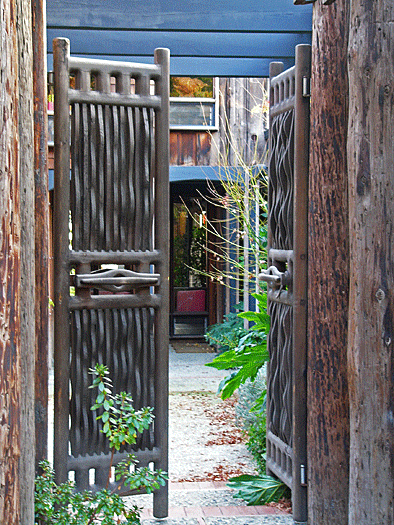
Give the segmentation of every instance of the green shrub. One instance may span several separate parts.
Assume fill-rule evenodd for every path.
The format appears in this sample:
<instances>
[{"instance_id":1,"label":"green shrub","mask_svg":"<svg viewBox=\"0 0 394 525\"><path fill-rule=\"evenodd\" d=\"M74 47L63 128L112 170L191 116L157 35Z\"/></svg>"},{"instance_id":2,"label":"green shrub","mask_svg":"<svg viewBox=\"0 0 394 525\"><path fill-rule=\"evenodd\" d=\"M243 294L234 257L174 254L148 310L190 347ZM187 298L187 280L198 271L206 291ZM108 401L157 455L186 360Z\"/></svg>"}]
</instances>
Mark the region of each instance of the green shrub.
<instances>
[{"instance_id":1,"label":"green shrub","mask_svg":"<svg viewBox=\"0 0 394 525\"><path fill-rule=\"evenodd\" d=\"M266 466L265 460L266 448L266 418L265 407L266 385L266 371L264 366L259 371L254 381L247 381L239 387L237 404L235 409L236 415L236 421L239 427L243 429L247 436L247 441L246 446L255 461L259 474L265 474ZM263 399L263 403L256 407L257 400Z\"/></svg>"},{"instance_id":2,"label":"green shrub","mask_svg":"<svg viewBox=\"0 0 394 525\"><path fill-rule=\"evenodd\" d=\"M240 303L235 306L236 312L231 312L225 316L223 321L221 323L215 324L209 327L205 335L205 338L210 345L216 346L219 354L233 349L237 347L241 338L249 331L245 329L243 320L239 317L237 311L243 310L243 304Z\"/></svg>"},{"instance_id":3,"label":"green shrub","mask_svg":"<svg viewBox=\"0 0 394 525\"><path fill-rule=\"evenodd\" d=\"M266 419L265 415L260 415L254 423L250 425L249 429L247 431L248 440L246 444L247 449L250 452L256 463L257 469L260 475L265 474L266 468Z\"/></svg>"},{"instance_id":4,"label":"green shrub","mask_svg":"<svg viewBox=\"0 0 394 525\"><path fill-rule=\"evenodd\" d=\"M116 489L112 492L108 490L112 465L115 451L120 449L123 445L136 443L137 434L141 433L151 425L153 419L152 408L144 407L138 411L134 409L131 396L123 392L113 395L112 390L112 382L107 376L109 371L105 365L98 365L90 372L96 376L90 388L98 388L98 394L94 405L91 410L100 412L96 419L101 419L103 423L102 431L108 439L111 452L111 459L106 487L96 493L89 491L79 493L74 491L74 484L69 481L57 486L54 480L54 473L48 462L41 462L43 473L35 479L35 525L88 525L96 523L103 525L114 525L114 523L140 524L140 510L136 505L128 510L122 499L115 491L124 484L131 490L144 490L149 493L158 488L165 485L167 477L166 473L160 470L152 471L148 468L133 468L138 463L133 453L115 467L115 479L119 483Z\"/></svg>"},{"instance_id":5,"label":"green shrub","mask_svg":"<svg viewBox=\"0 0 394 525\"><path fill-rule=\"evenodd\" d=\"M261 419L265 412L266 379L266 366L262 366L258 372L254 381L248 380L243 384L241 384L238 390L238 398L235 411L237 425L244 430L248 431L250 427L257 423L258 419ZM264 400L261 406L257 406L257 402L260 398Z\"/></svg>"}]
</instances>

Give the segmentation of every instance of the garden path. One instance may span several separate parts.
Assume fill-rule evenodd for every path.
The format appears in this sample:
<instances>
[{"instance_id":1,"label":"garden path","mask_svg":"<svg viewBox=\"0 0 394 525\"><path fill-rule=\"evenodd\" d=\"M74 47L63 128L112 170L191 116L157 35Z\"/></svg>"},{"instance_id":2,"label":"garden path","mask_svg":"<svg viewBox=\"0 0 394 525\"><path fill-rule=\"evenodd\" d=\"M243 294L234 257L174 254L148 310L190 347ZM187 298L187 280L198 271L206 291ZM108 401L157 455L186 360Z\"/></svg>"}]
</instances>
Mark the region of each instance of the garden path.
<instances>
[{"instance_id":1,"label":"garden path","mask_svg":"<svg viewBox=\"0 0 394 525\"><path fill-rule=\"evenodd\" d=\"M226 480L231 476L254 472L253 462L245 446L242 434L235 424L235 399L222 401L216 392L220 381L228 373L204 365L214 358L206 345L186 343L174 343L170 348L170 362L169 377L170 388L169 411L169 518L162 520L152 519L152 496L133 496L134 503L144 506L142 525L162 523L174 525L287 525L292 523L291 516L283 509L267 506L249 507L241 500L233 498L233 491L226 486Z\"/></svg>"}]
</instances>

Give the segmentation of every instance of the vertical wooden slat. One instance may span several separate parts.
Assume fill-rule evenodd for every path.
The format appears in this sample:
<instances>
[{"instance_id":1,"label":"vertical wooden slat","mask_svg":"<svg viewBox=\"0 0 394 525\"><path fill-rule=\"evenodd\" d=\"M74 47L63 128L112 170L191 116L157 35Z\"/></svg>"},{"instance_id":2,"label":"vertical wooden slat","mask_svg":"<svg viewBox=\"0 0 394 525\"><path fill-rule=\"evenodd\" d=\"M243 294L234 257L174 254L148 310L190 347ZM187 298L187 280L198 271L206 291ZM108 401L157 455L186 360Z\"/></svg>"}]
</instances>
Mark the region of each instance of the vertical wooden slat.
<instances>
[{"instance_id":1,"label":"vertical wooden slat","mask_svg":"<svg viewBox=\"0 0 394 525\"><path fill-rule=\"evenodd\" d=\"M39 462L48 457L48 345L49 311L48 303L49 287L49 210L48 187L47 158L47 93L45 43L45 6L43 0L32 0L33 44L33 79L34 101L34 155L35 161L34 172L35 194L35 272L36 276L35 285L36 290L35 331L36 335L35 352L35 417L36 439L36 473Z\"/></svg>"},{"instance_id":2,"label":"vertical wooden slat","mask_svg":"<svg viewBox=\"0 0 394 525\"><path fill-rule=\"evenodd\" d=\"M90 191L89 196L91 209L90 228L90 241L89 245L91 250L99 249L98 246L98 231L99 227L98 204L98 179L101 175L101 174L97 167L97 162L100 150L97 146L97 105L89 104L90 122L89 150L90 156Z\"/></svg>"},{"instance_id":3,"label":"vertical wooden slat","mask_svg":"<svg viewBox=\"0 0 394 525\"><path fill-rule=\"evenodd\" d=\"M120 194L121 190L120 185L120 181L121 173L119 168L120 158L120 144L119 121L119 108L114 106L112 109L112 132L111 143L113 164L112 169L112 186L111 190L112 196L112 212L113 216L112 229L112 241L111 250L119 250L119 245L120 237L119 239L121 217L120 214L121 210L120 205Z\"/></svg>"},{"instance_id":4,"label":"vertical wooden slat","mask_svg":"<svg viewBox=\"0 0 394 525\"><path fill-rule=\"evenodd\" d=\"M169 209L169 54L169 49L157 49L155 53L155 62L161 66L161 79L156 84L156 93L161 96L162 106L156 113L155 127L157 140L156 145L156 153L157 159L155 175L157 190L155 196L155 217L161 220L155 220L155 245L162 255L161 263L157 269L161 275L161 282L158 291L162 299L162 306L157 315L155 326L155 339L156 357L155 362L156 394L155 406L157 406L155 428L155 440L162 453L162 460L156 467L168 471L168 384L169 318L169 235L168 231ZM154 503L154 516L158 518L168 516L168 483L155 494Z\"/></svg>"},{"instance_id":5,"label":"vertical wooden slat","mask_svg":"<svg viewBox=\"0 0 394 525\"><path fill-rule=\"evenodd\" d=\"M113 247L113 207L114 203L113 198L113 167L112 144L112 135L111 131L112 127L112 112L110 107L106 106L104 108L104 122L105 144L105 167L104 171L105 197L105 239L106 237L105 249L110 251Z\"/></svg>"},{"instance_id":6,"label":"vertical wooden slat","mask_svg":"<svg viewBox=\"0 0 394 525\"><path fill-rule=\"evenodd\" d=\"M307 237L309 130L309 99L303 90L304 78L308 84L310 76L310 46L297 46L295 67L283 73L281 64L273 63L271 68L270 109L269 210L268 246L269 250L269 265L275 266L290 283L279 290L269 285L269 310L271 317L271 326L268 341L270 360L267 376L267 469L282 479L292 488L293 517L296 524L307 524L306 458L306 355L307 333L306 314L307 282Z\"/></svg>"},{"instance_id":7,"label":"vertical wooden slat","mask_svg":"<svg viewBox=\"0 0 394 525\"><path fill-rule=\"evenodd\" d=\"M135 217L136 213L136 205L135 186L134 181L135 177L134 173L135 151L135 144L134 123L133 112L132 108L127 108L127 115L128 135L129 143L127 177L128 182L126 190L128 194L130 220L127 225L126 249L131 250L133 249L133 242L134 238L133 233L136 221Z\"/></svg>"},{"instance_id":8,"label":"vertical wooden slat","mask_svg":"<svg viewBox=\"0 0 394 525\"><path fill-rule=\"evenodd\" d=\"M98 202L98 212L97 221L98 235L97 250L104 250L105 246L105 173L104 169L105 165L105 142L104 119L104 111L102 105L97 105L97 122L98 126L97 135L97 194L96 198Z\"/></svg>"},{"instance_id":9,"label":"vertical wooden slat","mask_svg":"<svg viewBox=\"0 0 394 525\"><path fill-rule=\"evenodd\" d=\"M65 39L55 39L54 45L55 111L55 184L54 207L56 211L54 218L54 292L55 314L54 349L55 370L54 381L55 386L54 399L54 466L57 483L64 482L67 478L67 463L69 430L68 425L68 403L69 360L70 344L68 303L69 293L69 270L68 265L69 243L69 212L70 190L70 158L69 135L69 111L68 96L69 74L68 69L69 41Z\"/></svg>"},{"instance_id":10,"label":"vertical wooden slat","mask_svg":"<svg viewBox=\"0 0 394 525\"><path fill-rule=\"evenodd\" d=\"M81 244L82 234L82 220L81 216L83 207L82 198L81 178L80 159L80 151L82 142L81 131L81 119L80 112L81 108L80 104L73 104L72 109L72 136L74 139L71 144L71 166L72 170L71 181L71 209L72 231L72 245L74 250L78 250Z\"/></svg>"},{"instance_id":11,"label":"vertical wooden slat","mask_svg":"<svg viewBox=\"0 0 394 525\"><path fill-rule=\"evenodd\" d=\"M307 489L306 484L307 454L307 299L308 287L307 260L308 254L308 204L309 160L309 127L310 100L307 92L303 93L304 84L308 87L311 74L311 47L306 45L298 45L296 49L295 108L295 132L294 191L295 195L294 208L294 246L293 269L295 278L293 284L293 310L294 314L293 339L293 385L294 390L293 399L293 449L294 453L293 466L293 491L292 495L294 520L301 523L307 521Z\"/></svg>"}]
</instances>

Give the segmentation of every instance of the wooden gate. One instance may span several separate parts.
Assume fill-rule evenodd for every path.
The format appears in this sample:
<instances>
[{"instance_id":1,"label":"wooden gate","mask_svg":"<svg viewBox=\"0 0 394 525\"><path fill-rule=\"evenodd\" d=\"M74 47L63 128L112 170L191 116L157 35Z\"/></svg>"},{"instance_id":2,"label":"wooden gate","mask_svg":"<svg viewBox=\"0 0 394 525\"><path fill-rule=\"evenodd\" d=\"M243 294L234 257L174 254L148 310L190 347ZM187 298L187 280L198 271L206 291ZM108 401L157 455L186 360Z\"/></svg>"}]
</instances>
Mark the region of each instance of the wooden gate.
<instances>
[{"instance_id":1,"label":"wooden gate","mask_svg":"<svg viewBox=\"0 0 394 525\"><path fill-rule=\"evenodd\" d=\"M55 404L54 465L58 483L65 481L73 470L77 489L99 489L105 486L110 460L108 445L90 408L97 393L88 388L92 381L89 371L97 362L108 365L115 391L131 392L136 407L154 406L154 427L144 433L134 448L140 467L151 464L168 471L168 262L169 188L168 177L169 151L168 124L169 102L169 52L165 49L156 49L154 66L73 58L69 56L69 41L57 38L54 42L55 111L54 287L55 291ZM165 517L168 512L168 486L154 493L154 516ZM125 450L115 454L115 465L127 455Z\"/></svg>"},{"instance_id":2,"label":"wooden gate","mask_svg":"<svg viewBox=\"0 0 394 525\"><path fill-rule=\"evenodd\" d=\"M270 142L268 203L269 207L268 230L268 256L269 268L260 275L260 279L268 283L269 312L271 317L271 326L268 342L270 357L267 378L267 470L282 480L292 489L293 511L294 522L300 524L307 523L307 459L306 436L307 410L306 386L307 296L307 221L308 191L309 123L310 45L296 46L296 61L294 67L283 72L283 63L272 63L270 71Z\"/></svg>"}]
</instances>

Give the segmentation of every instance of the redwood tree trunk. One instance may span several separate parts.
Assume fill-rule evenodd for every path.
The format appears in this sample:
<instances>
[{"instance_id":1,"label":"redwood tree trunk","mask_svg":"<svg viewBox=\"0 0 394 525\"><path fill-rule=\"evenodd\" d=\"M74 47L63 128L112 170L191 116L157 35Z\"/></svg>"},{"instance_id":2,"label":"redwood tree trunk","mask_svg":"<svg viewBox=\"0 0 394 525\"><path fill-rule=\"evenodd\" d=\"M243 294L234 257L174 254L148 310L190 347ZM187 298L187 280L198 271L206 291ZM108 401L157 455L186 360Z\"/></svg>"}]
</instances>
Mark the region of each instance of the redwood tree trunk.
<instances>
[{"instance_id":1,"label":"redwood tree trunk","mask_svg":"<svg viewBox=\"0 0 394 525\"><path fill-rule=\"evenodd\" d=\"M34 479L35 469L34 408L34 374L35 322L35 290L34 227L34 138L33 115L33 66L31 0L18 0L16 4L18 52L18 91L19 95L18 106L19 160L18 166L19 174L19 181L20 207L19 211L21 228L20 245L20 260L21 264L20 285L20 332L21 336L20 355L21 364L20 433L20 440L21 452L19 466L21 505L21 524L34 524Z\"/></svg>"},{"instance_id":2,"label":"redwood tree trunk","mask_svg":"<svg viewBox=\"0 0 394 525\"><path fill-rule=\"evenodd\" d=\"M9 525L32 525L34 521L33 495L34 489L34 312L34 185L32 57L31 0L0 0L1 25L0 60L2 75L0 88L0 340L0 522Z\"/></svg>"},{"instance_id":3,"label":"redwood tree trunk","mask_svg":"<svg viewBox=\"0 0 394 525\"><path fill-rule=\"evenodd\" d=\"M348 242L347 166L346 159L347 125L347 58L348 0L338 0L330 6L324 6L321 0L314 3L313 22L311 104L311 140L309 206L309 222L308 361L308 495L309 524L314 525L346 525L348 521L348 470L349 438L347 368L346 350L347 344L348 286L349 271Z\"/></svg>"},{"instance_id":4,"label":"redwood tree trunk","mask_svg":"<svg viewBox=\"0 0 394 525\"><path fill-rule=\"evenodd\" d=\"M350 492L349 525L390 525L394 523L394 299L394 251L393 247L394 209L394 29L394 9L392 0L352 0L351 5L349 48L349 135L348 144L350 227L351 238L350 251L350 275L349 370L351 435L350 458Z\"/></svg>"},{"instance_id":5,"label":"redwood tree trunk","mask_svg":"<svg viewBox=\"0 0 394 525\"><path fill-rule=\"evenodd\" d=\"M0 491L0 523L17 524L20 520L20 481L19 474L20 440L21 381L20 297L20 244L18 142L18 63L16 59L18 52L15 5L12 0L0 0L1 31L0 48L0 60L2 71L2 81L0 85L0 259L0 408L1 415L0 424L0 466L1 470Z\"/></svg>"}]
</instances>

